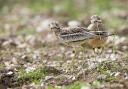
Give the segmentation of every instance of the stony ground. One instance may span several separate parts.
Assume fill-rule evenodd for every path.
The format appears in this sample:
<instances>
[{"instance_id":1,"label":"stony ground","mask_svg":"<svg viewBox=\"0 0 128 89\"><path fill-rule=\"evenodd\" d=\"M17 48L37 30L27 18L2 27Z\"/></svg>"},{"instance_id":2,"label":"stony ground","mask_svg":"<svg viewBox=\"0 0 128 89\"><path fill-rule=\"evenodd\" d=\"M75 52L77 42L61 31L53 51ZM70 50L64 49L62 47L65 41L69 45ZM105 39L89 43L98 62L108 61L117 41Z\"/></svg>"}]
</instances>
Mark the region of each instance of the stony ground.
<instances>
[{"instance_id":1,"label":"stony ground","mask_svg":"<svg viewBox=\"0 0 128 89\"><path fill-rule=\"evenodd\" d=\"M30 12L25 8L21 8L18 12L16 7L13 11L6 14L0 17L0 74L0 89L4 89L8 88L15 89L127 89L128 87L128 36L127 38L128 30L128 26L124 26L120 27L118 31L113 30L113 33L116 33L116 35L108 38L107 45L103 53L99 55L93 56L92 51L86 44L81 47L77 48L77 53L75 54L73 53L73 49L64 45L59 43L54 35L48 27L49 22L55 20L59 20L65 27L70 21L69 19L51 18L44 14L34 14ZM87 22L79 21L83 26L87 26L89 21L88 16L86 18ZM117 14L115 15L123 20L125 16L128 20L128 16ZM109 13L111 16L106 16L105 20L109 17L113 18L114 17L113 13Z\"/></svg>"}]
</instances>

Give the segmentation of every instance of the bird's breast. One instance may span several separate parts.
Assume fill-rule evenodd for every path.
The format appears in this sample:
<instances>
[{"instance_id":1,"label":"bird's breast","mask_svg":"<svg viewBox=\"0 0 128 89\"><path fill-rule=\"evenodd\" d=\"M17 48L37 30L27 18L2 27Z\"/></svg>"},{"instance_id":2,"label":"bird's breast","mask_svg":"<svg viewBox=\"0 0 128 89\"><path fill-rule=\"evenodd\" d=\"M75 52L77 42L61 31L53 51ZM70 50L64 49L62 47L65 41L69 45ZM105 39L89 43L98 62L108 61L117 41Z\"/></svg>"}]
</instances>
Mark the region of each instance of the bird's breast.
<instances>
[{"instance_id":1,"label":"bird's breast","mask_svg":"<svg viewBox=\"0 0 128 89\"><path fill-rule=\"evenodd\" d=\"M92 47L95 48L99 47L103 47L105 44L107 40L107 38L103 38L100 37L96 38L88 40L88 44Z\"/></svg>"}]
</instances>

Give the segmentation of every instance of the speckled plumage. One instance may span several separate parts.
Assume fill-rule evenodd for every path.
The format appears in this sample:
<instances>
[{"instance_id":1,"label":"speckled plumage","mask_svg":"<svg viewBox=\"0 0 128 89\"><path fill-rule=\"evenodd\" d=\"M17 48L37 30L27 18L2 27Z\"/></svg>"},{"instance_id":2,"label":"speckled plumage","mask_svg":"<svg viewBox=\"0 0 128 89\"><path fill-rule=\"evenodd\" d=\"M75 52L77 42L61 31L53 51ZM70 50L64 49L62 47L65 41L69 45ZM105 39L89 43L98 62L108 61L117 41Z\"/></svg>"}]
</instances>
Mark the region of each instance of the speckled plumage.
<instances>
[{"instance_id":1,"label":"speckled plumage","mask_svg":"<svg viewBox=\"0 0 128 89\"><path fill-rule=\"evenodd\" d=\"M94 14L91 18L91 24L87 27L89 28L79 27L61 27L58 22L52 22L50 25L51 30L53 31L60 42L68 45L80 45L84 43L85 43L89 44L92 48L103 47L105 44L107 40L107 37L111 35L112 34L110 34L107 32L105 30L104 24L103 24L101 19L99 19L101 18L95 15Z\"/></svg>"},{"instance_id":2,"label":"speckled plumage","mask_svg":"<svg viewBox=\"0 0 128 89\"><path fill-rule=\"evenodd\" d=\"M53 31L61 43L62 43L70 45L80 45L84 43L86 42L84 41L88 41L86 40L91 39L95 38L96 35L92 33L88 32L88 30L86 28L82 27L64 27L58 26L60 25L56 22L52 23L51 22L50 26Z\"/></svg>"},{"instance_id":3,"label":"speckled plumage","mask_svg":"<svg viewBox=\"0 0 128 89\"><path fill-rule=\"evenodd\" d=\"M93 48L95 48L104 47L106 43L108 35L109 36L113 34L110 34L107 32L105 27L103 23L102 22L102 21L99 16L95 15L94 14L91 18L91 23L88 27L87 29L92 33L98 36L96 37L95 38L90 40L87 42L89 45L90 46Z\"/></svg>"}]
</instances>

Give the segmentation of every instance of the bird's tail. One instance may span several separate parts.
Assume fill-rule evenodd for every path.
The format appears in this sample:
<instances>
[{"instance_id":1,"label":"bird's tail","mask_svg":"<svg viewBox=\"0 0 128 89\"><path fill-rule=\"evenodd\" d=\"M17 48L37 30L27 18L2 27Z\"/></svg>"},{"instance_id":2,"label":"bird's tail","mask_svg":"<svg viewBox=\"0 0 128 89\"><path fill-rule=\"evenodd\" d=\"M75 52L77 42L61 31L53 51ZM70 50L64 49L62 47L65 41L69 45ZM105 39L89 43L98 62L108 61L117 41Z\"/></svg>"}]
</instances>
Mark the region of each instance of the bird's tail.
<instances>
[{"instance_id":1,"label":"bird's tail","mask_svg":"<svg viewBox=\"0 0 128 89\"><path fill-rule=\"evenodd\" d=\"M92 33L98 36L102 37L106 37L114 35L117 35L113 33L109 33L105 31L90 31L90 33Z\"/></svg>"}]
</instances>

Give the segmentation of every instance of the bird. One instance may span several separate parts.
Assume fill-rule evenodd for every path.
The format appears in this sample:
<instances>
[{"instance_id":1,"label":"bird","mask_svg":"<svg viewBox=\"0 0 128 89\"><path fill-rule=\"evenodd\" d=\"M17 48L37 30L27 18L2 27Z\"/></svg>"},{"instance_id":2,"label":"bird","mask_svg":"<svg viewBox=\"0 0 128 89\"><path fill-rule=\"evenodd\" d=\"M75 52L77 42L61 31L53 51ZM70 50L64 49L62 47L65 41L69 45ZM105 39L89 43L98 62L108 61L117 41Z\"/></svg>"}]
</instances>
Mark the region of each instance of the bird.
<instances>
[{"instance_id":1,"label":"bird","mask_svg":"<svg viewBox=\"0 0 128 89\"><path fill-rule=\"evenodd\" d=\"M92 16L91 17L91 23L87 28L85 27L78 27L80 26L72 27L62 27L59 23L58 21L54 21L49 24L50 29L54 32L56 36L59 41L60 42L68 46L75 48L76 46L80 46L85 43L86 45L86 43L94 49L94 53L96 48L100 48L104 47L107 40L107 37L112 35L113 34L109 34L105 29L103 25L102 21L99 16L95 15L94 15Z\"/></svg>"},{"instance_id":2,"label":"bird","mask_svg":"<svg viewBox=\"0 0 128 89\"><path fill-rule=\"evenodd\" d=\"M106 31L106 29L100 17L96 15L92 15L94 16L91 16L91 21L90 19L91 24L86 28L90 31L89 32L94 34L97 35L94 39L91 39L87 41L87 44L91 47L93 48L95 54L96 53L101 53L104 48L106 44L107 40L108 37L113 35L115 34L112 34ZM99 48L100 50L101 48L101 52L97 52Z\"/></svg>"},{"instance_id":3,"label":"bird","mask_svg":"<svg viewBox=\"0 0 128 89\"><path fill-rule=\"evenodd\" d=\"M90 21L91 23L87 28L88 30L95 31L100 31L98 30L102 31L106 31L106 29L104 25L102 20L101 19L98 15L93 15L90 17Z\"/></svg>"},{"instance_id":4,"label":"bird","mask_svg":"<svg viewBox=\"0 0 128 89\"><path fill-rule=\"evenodd\" d=\"M82 27L62 27L59 23L58 21L54 21L49 24L50 29L54 32L56 36L59 41L60 42L66 45L74 48L80 46L82 45L80 44L86 43L84 42L90 39L93 39L97 36L95 34L91 33L86 29L88 28Z\"/></svg>"}]
</instances>

